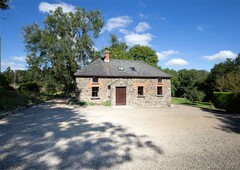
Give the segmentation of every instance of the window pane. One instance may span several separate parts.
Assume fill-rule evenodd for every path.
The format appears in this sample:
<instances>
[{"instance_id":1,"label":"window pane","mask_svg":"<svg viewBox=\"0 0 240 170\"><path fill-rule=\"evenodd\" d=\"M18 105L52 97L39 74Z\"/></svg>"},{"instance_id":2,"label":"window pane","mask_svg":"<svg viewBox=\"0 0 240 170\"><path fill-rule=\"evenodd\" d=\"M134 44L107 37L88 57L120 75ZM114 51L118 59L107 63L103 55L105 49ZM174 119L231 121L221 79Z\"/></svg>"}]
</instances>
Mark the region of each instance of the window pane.
<instances>
[{"instance_id":1,"label":"window pane","mask_svg":"<svg viewBox=\"0 0 240 170\"><path fill-rule=\"evenodd\" d=\"M138 95L144 95L143 89L144 91L143 86L139 86L138 89Z\"/></svg>"},{"instance_id":2,"label":"window pane","mask_svg":"<svg viewBox=\"0 0 240 170\"><path fill-rule=\"evenodd\" d=\"M158 83L162 83L162 78L158 78Z\"/></svg>"},{"instance_id":3,"label":"window pane","mask_svg":"<svg viewBox=\"0 0 240 170\"><path fill-rule=\"evenodd\" d=\"M157 87L157 95L162 95L163 94L162 91L162 87Z\"/></svg>"},{"instance_id":4,"label":"window pane","mask_svg":"<svg viewBox=\"0 0 240 170\"><path fill-rule=\"evenodd\" d=\"M97 77L93 77L92 82L98 82L98 78Z\"/></svg>"},{"instance_id":5,"label":"window pane","mask_svg":"<svg viewBox=\"0 0 240 170\"><path fill-rule=\"evenodd\" d=\"M120 71L124 71L124 68L122 66L118 66L118 70Z\"/></svg>"},{"instance_id":6,"label":"window pane","mask_svg":"<svg viewBox=\"0 0 240 170\"><path fill-rule=\"evenodd\" d=\"M130 67L131 72L132 71L136 71L135 67Z\"/></svg>"},{"instance_id":7,"label":"window pane","mask_svg":"<svg viewBox=\"0 0 240 170\"><path fill-rule=\"evenodd\" d=\"M92 87L92 97L98 97L99 87Z\"/></svg>"}]
</instances>

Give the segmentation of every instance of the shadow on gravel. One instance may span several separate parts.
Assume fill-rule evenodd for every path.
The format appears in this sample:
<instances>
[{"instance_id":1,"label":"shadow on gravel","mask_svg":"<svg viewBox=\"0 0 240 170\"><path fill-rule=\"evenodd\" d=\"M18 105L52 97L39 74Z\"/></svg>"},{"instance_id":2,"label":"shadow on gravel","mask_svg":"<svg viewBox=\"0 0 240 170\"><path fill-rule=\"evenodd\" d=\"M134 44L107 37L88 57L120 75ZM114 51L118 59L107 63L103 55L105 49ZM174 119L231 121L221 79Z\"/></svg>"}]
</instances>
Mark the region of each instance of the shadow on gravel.
<instances>
[{"instance_id":1,"label":"shadow on gravel","mask_svg":"<svg viewBox=\"0 0 240 170\"><path fill-rule=\"evenodd\" d=\"M203 111L206 111L211 113L224 124L219 126L214 128L218 129L223 130L223 131L231 133L240 133L240 114L233 114L222 111L216 111L208 109L206 109L202 108Z\"/></svg>"},{"instance_id":2,"label":"shadow on gravel","mask_svg":"<svg viewBox=\"0 0 240 170\"><path fill-rule=\"evenodd\" d=\"M120 164L131 161L133 160L132 153L133 150L141 151L141 153L159 154L163 154L163 151L151 141L147 140L147 137L134 134L129 132L127 128L107 122L99 124L92 123L88 121L85 113L80 113L70 108L62 107L55 102L56 105L50 102L36 106L21 113L0 121L0 165L1 169L13 169L17 168L24 169L47 169L51 168L60 169L81 169L85 168L96 169L102 169L114 167Z\"/></svg>"}]
</instances>

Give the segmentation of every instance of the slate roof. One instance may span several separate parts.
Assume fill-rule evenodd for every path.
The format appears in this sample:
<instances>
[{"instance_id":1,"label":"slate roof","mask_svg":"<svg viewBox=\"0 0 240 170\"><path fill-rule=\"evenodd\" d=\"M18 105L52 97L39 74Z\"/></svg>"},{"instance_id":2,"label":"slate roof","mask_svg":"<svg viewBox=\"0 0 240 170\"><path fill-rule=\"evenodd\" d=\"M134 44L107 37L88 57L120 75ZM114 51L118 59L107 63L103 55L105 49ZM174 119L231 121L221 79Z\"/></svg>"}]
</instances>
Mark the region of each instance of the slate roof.
<instances>
[{"instance_id":1,"label":"slate roof","mask_svg":"<svg viewBox=\"0 0 240 170\"><path fill-rule=\"evenodd\" d=\"M138 78L154 78L156 77L171 78L171 75L167 74L160 70L156 68L149 65L143 61L137 60L124 60L112 59L111 58L109 62L106 62L99 58L93 62L85 68L81 70L78 70L74 75L74 76L79 77L114 77L119 78L123 77L125 78L129 77L129 78L133 77ZM136 71L132 71L129 67L134 67ZM123 71L120 71L118 67L123 67Z\"/></svg>"}]
</instances>

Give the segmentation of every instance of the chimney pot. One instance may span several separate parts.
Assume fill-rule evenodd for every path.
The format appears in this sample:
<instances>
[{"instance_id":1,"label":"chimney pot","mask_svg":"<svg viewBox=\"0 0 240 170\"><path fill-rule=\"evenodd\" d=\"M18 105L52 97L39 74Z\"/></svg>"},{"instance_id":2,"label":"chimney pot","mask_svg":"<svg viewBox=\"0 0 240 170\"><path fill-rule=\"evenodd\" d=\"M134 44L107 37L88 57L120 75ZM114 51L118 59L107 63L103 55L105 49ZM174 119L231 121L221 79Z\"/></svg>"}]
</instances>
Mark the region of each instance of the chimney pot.
<instances>
[{"instance_id":1,"label":"chimney pot","mask_svg":"<svg viewBox=\"0 0 240 170\"><path fill-rule=\"evenodd\" d=\"M104 57L105 55L104 60L105 62L109 62L110 60L110 51L106 50L104 52Z\"/></svg>"}]
</instances>

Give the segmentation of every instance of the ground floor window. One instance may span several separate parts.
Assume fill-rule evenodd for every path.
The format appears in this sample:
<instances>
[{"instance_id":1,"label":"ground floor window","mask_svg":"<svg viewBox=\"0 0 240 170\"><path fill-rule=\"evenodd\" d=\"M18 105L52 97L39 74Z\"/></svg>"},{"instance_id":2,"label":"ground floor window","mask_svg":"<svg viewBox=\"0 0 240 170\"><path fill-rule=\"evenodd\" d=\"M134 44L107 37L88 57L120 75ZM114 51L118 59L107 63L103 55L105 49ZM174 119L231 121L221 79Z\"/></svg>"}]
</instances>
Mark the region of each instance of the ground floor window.
<instances>
[{"instance_id":1,"label":"ground floor window","mask_svg":"<svg viewBox=\"0 0 240 170\"><path fill-rule=\"evenodd\" d=\"M138 94L139 96L143 96L144 94L144 87L142 86L138 86Z\"/></svg>"},{"instance_id":2,"label":"ground floor window","mask_svg":"<svg viewBox=\"0 0 240 170\"><path fill-rule=\"evenodd\" d=\"M92 97L98 97L99 89L99 87L92 87Z\"/></svg>"},{"instance_id":3,"label":"ground floor window","mask_svg":"<svg viewBox=\"0 0 240 170\"><path fill-rule=\"evenodd\" d=\"M157 89L157 94L158 96L162 96L163 94L163 90L162 86L158 86Z\"/></svg>"}]
</instances>

